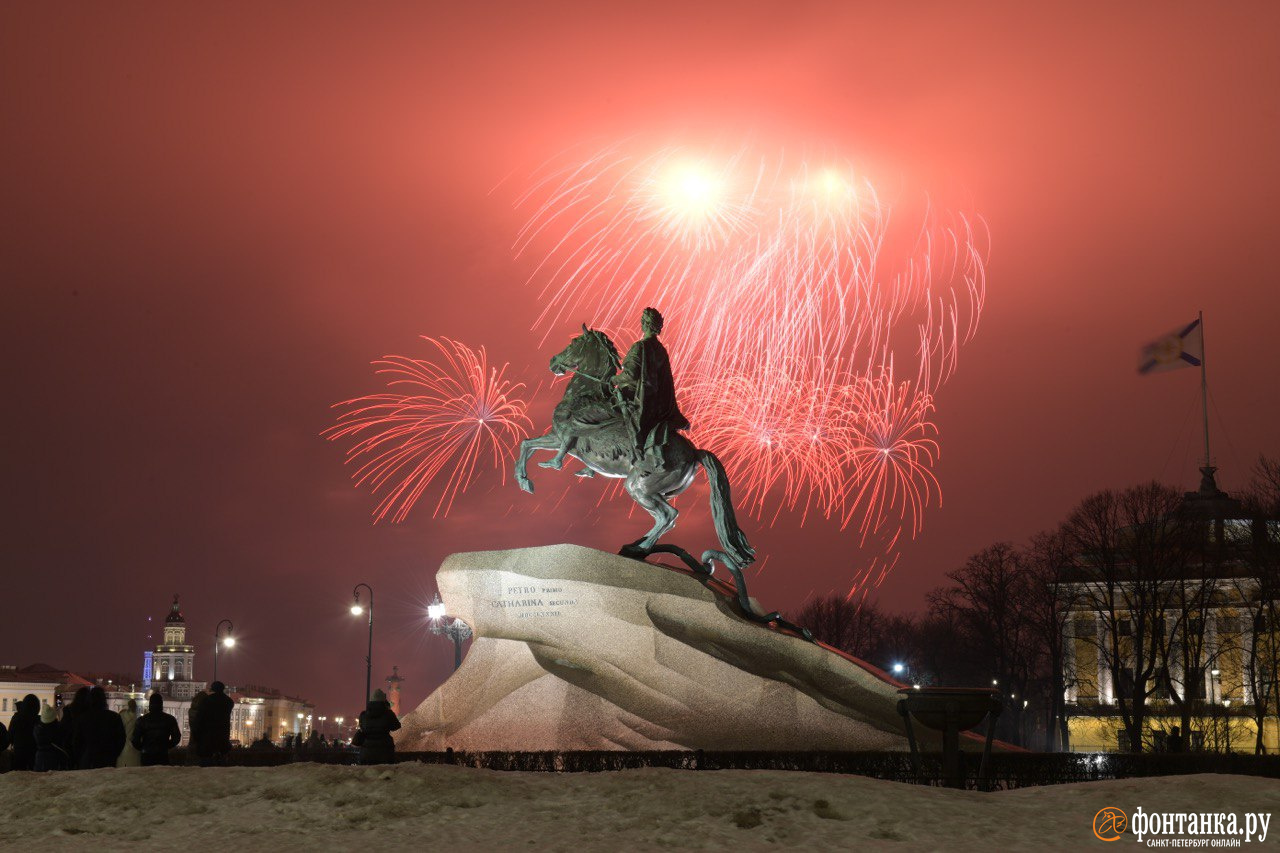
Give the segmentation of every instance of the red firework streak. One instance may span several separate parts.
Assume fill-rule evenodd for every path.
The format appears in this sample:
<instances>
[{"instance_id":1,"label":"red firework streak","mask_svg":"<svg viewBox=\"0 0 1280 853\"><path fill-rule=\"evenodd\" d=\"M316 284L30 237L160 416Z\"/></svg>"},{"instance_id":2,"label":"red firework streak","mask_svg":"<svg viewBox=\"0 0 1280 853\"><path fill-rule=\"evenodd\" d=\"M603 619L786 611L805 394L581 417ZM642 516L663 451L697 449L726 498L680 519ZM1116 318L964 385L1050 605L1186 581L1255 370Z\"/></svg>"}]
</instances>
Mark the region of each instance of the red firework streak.
<instances>
[{"instance_id":1,"label":"red firework streak","mask_svg":"<svg viewBox=\"0 0 1280 853\"><path fill-rule=\"evenodd\" d=\"M390 515L392 522L401 522L430 485L440 488L433 516L447 515L455 500L475 479L481 467L496 466L504 476L514 447L533 430L525 401L517 396L525 385L503 379L508 365L490 368L484 347L474 350L449 338L423 338L438 350L434 361L392 355L374 362L378 375L386 375L388 391L341 402L337 423L322 433L331 440L355 438L347 453L347 461L358 466L352 477L358 485L368 485L375 493L383 492L374 516L379 522Z\"/></svg>"},{"instance_id":2,"label":"red firework streak","mask_svg":"<svg viewBox=\"0 0 1280 853\"><path fill-rule=\"evenodd\" d=\"M530 280L541 283L544 311L534 325L545 334L585 320L593 327L634 332L641 309L650 304L664 312L682 407L693 423L691 437L723 458L742 506L772 524L784 510L818 514L858 530L861 546L873 542L883 555L858 572L856 585L884 579L903 533L918 535L925 508L942 496L933 470L940 451L932 418L937 391L955 371L960 347L975 333L985 295L985 230L967 216L941 214L924 202L916 215L890 210L870 182L839 161L818 166L738 150L720 157L670 147L638 156L620 146L544 172L520 201L533 212L517 242L516 253L540 256Z\"/></svg>"},{"instance_id":3,"label":"red firework streak","mask_svg":"<svg viewBox=\"0 0 1280 853\"><path fill-rule=\"evenodd\" d=\"M638 157L620 146L543 172L519 202L533 211L517 241L515 254L540 256L530 280L542 282L543 312L535 323L545 342L558 330L585 321L610 333L624 349L646 305L663 310L683 409L693 423L692 439L724 460L742 508L773 524L784 510L799 512L802 525L812 512L859 532L859 546L875 550L855 573L851 595L881 582L896 563L901 536L919 534L925 509L942 495L933 469L941 452L932 418L936 393L956 369L960 347L975 333L985 296L985 233L980 221L921 205L917 214L890 211L869 181L838 161L819 167L739 150L719 157L667 147ZM375 515L401 521L429 487L440 487L434 514L445 514L485 463L504 471L515 446L531 429L522 385L509 383L477 352L451 340L426 339L439 350L436 361L390 356L375 364L392 377L389 392L348 401L328 437L358 439L348 452L358 482L384 493ZM402 385L413 385L413 394L393 393Z\"/></svg>"}]
</instances>

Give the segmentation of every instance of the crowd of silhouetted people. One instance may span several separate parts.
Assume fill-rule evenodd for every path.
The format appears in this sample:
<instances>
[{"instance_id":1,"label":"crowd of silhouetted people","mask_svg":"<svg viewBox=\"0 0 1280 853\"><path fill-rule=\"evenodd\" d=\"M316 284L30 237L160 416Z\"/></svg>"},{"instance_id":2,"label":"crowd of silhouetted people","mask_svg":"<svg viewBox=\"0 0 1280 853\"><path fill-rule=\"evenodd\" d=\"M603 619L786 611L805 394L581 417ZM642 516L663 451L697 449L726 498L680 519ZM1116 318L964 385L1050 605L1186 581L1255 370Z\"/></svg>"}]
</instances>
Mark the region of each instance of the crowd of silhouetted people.
<instances>
[{"instance_id":1,"label":"crowd of silhouetted people","mask_svg":"<svg viewBox=\"0 0 1280 853\"><path fill-rule=\"evenodd\" d=\"M118 713L109 709L106 692L101 686L81 687L60 712L31 693L18 702L7 727L0 721L0 753L12 746L9 770L42 772L113 767L168 765L170 751L178 746L183 736L176 717L164 711L164 699L159 693L149 696L147 712L140 715L134 698ZM190 746L202 767L227 765L231 749L231 718L235 703L222 682L214 681L207 691L196 694L189 710ZM382 690L375 690L365 710L360 713L358 727L351 743L359 749L359 764L376 764L394 762L393 732L402 727ZM287 735L284 748L303 758L309 751L336 746L314 730L307 736ZM266 733L247 748L252 751L278 750Z\"/></svg>"}]
</instances>

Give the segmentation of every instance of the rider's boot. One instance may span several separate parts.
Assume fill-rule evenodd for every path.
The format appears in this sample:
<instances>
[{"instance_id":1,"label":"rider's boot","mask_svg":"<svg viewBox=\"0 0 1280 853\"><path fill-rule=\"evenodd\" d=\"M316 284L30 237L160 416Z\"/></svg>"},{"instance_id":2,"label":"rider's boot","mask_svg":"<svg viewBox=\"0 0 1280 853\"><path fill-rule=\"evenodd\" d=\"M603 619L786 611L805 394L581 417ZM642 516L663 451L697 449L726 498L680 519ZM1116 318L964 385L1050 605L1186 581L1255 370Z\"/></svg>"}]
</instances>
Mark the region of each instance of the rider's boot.
<instances>
[{"instance_id":1,"label":"rider's boot","mask_svg":"<svg viewBox=\"0 0 1280 853\"><path fill-rule=\"evenodd\" d=\"M595 476L595 472L588 467L584 467L584 468L577 472L576 471L576 476L582 478L592 478Z\"/></svg>"}]
</instances>

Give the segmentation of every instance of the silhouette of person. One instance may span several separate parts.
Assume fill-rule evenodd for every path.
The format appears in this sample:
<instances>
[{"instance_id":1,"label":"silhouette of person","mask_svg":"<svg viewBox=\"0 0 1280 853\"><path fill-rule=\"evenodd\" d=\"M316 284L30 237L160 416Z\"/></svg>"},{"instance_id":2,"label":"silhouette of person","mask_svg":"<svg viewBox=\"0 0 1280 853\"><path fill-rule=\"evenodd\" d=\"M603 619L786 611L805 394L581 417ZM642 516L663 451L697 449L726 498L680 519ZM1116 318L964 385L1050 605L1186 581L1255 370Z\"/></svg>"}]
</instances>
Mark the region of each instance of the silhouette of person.
<instances>
[{"instance_id":1,"label":"silhouette of person","mask_svg":"<svg viewBox=\"0 0 1280 853\"><path fill-rule=\"evenodd\" d=\"M210 685L208 694L201 702L193 724L192 738L202 767L225 764L230 748L231 717L235 701L225 694L225 685L220 681L214 681Z\"/></svg>"},{"instance_id":2,"label":"silhouette of person","mask_svg":"<svg viewBox=\"0 0 1280 853\"><path fill-rule=\"evenodd\" d=\"M137 720L131 740L133 747L139 751L141 766L169 765L169 751L179 745L182 735L177 719L163 710L163 696L154 692L149 699L149 711Z\"/></svg>"},{"instance_id":3,"label":"silhouette of person","mask_svg":"<svg viewBox=\"0 0 1280 853\"><path fill-rule=\"evenodd\" d=\"M380 689L375 689L365 711L360 712L357 731L352 741L360 750L358 762L362 764L394 763L394 744L392 733L401 728L401 723L391 709L384 692Z\"/></svg>"},{"instance_id":4,"label":"silhouette of person","mask_svg":"<svg viewBox=\"0 0 1280 853\"><path fill-rule=\"evenodd\" d=\"M109 709L105 690L100 686L94 686L89 692L87 709L76 717L72 736L73 754L77 757L75 766L79 769L95 769L114 766L125 744L125 728L119 714Z\"/></svg>"}]
</instances>

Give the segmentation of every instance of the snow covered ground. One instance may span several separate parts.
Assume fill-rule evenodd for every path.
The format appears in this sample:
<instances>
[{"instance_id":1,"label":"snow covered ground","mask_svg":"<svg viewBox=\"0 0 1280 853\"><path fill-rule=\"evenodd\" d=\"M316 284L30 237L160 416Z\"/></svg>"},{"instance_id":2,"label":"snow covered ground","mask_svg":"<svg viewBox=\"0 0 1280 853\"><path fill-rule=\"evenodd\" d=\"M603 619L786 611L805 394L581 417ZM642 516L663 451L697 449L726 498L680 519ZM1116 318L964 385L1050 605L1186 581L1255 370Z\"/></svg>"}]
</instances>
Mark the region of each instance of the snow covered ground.
<instances>
[{"instance_id":1,"label":"snow covered ground","mask_svg":"<svg viewBox=\"0 0 1280 853\"><path fill-rule=\"evenodd\" d=\"M133 768L50 774L9 773L0 777L0 849L131 850L227 849L240 851L349 850L645 850L663 847L746 850L796 846L814 850L864 848L976 850L1075 849L1105 845L1093 836L1092 817L1106 805L1132 811L1193 811L1280 812L1280 781L1250 777L1202 775L1053 786L989 794L920 787L851 776L770 771L682 771L654 769L592 774L507 773L410 763L369 768L298 764L274 768ZM1280 844L1280 825L1272 825L1263 849Z\"/></svg>"}]
</instances>

